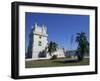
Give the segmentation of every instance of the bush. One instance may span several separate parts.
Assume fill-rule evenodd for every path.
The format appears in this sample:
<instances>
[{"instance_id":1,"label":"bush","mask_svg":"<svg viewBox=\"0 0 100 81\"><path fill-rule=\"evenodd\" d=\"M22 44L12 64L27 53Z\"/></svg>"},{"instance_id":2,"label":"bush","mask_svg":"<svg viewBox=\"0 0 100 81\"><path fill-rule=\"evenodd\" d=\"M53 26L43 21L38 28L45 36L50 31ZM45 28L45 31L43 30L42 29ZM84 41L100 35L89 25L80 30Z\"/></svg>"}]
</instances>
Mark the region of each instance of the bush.
<instances>
[{"instance_id":1,"label":"bush","mask_svg":"<svg viewBox=\"0 0 100 81\"><path fill-rule=\"evenodd\" d=\"M51 58L52 59L50 60L57 59L57 55L53 55Z\"/></svg>"},{"instance_id":2,"label":"bush","mask_svg":"<svg viewBox=\"0 0 100 81\"><path fill-rule=\"evenodd\" d=\"M71 56L66 56L66 58L71 58Z\"/></svg>"}]
</instances>

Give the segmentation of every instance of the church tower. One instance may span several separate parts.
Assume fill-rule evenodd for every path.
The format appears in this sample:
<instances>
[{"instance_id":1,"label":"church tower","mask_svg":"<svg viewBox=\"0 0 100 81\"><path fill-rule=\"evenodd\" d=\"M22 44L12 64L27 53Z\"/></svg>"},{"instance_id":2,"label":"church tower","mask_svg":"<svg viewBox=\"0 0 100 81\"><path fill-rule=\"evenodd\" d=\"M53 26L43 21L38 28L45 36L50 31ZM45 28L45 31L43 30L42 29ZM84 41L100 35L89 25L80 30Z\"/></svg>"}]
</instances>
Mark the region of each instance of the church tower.
<instances>
[{"instance_id":1,"label":"church tower","mask_svg":"<svg viewBox=\"0 0 100 81\"><path fill-rule=\"evenodd\" d=\"M47 29L44 25L40 27L41 26L36 25L38 24L36 22L35 24L32 28L32 29L31 33L29 37L30 37L29 44L29 54L31 54L32 59L33 59L44 58L42 57L46 58L46 49L48 41L47 38L48 37L47 33Z\"/></svg>"}]
</instances>

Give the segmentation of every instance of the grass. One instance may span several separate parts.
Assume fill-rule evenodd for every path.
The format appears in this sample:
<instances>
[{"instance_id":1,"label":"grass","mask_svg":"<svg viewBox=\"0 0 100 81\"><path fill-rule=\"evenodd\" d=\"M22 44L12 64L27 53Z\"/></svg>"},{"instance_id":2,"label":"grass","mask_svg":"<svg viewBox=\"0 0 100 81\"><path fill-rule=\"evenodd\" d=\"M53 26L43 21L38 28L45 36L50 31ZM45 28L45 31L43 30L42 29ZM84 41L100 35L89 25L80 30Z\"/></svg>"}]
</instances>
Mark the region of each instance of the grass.
<instances>
[{"instance_id":1,"label":"grass","mask_svg":"<svg viewBox=\"0 0 100 81\"><path fill-rule=\"evenodd\" d=\"M74 60L69 60L66 58L59 58L61 59L47 60L37 60L27 61L25 62L25 66L26 68L30 68L43 67L52 67L65 66L76 66L85 65L89 65L89 58L84 58L83 61L78 62Z\"/></svg>"}]
</instances>

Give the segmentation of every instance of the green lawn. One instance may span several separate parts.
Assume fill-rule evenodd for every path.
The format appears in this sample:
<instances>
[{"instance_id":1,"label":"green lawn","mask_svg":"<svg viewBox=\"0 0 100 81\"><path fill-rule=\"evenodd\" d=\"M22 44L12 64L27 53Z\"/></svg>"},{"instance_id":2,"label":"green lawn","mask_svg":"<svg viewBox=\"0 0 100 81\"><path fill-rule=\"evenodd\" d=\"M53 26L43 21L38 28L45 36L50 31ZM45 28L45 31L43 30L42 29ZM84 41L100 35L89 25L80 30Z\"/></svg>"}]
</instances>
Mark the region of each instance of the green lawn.
<instances>
[{"instance_id":1,"label":"green lawn","mask_svg":"<svg viewBox=\"0 0 100 81\"><path fill-rule=\"evenodd\" d=\"M74 66L85 65L89 65L89 58L84 58L84 60L80 62L71 61L66 58L60 58L62 59L49 60L38 60L26 61L25 63L25 67L28 68L42 67L52 67L65 66ZM66 61L66 59L67 59L67 60Z\"/></svg>"}]
</instances>

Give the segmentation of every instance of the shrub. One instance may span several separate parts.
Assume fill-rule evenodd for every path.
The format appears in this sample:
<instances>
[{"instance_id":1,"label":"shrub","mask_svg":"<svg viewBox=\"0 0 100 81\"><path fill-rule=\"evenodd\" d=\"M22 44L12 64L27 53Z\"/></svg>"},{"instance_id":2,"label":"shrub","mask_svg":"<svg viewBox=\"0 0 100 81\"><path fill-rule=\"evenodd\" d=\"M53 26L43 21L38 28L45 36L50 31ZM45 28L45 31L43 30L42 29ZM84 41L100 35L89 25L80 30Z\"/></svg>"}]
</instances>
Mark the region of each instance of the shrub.
<instances>
[{"instance_id":1,"label":"shrub","mask_svg":"<svg viewBox=\"0 0 100 81\"><path fill-rule=\"evenodd\" d=\"M71 56L66 56L66 58L71 58Z\"/></svg>"},{"instance_id":2,"label":"shrub","mask_svg":"<svg viewBox=\"0 0 100 81\"><path fill-rule=\"evenodd\" d=\"M50 60L57 59L57 55L53 55L51 58L52 59Z\"/></svg>"}]
</instances>

